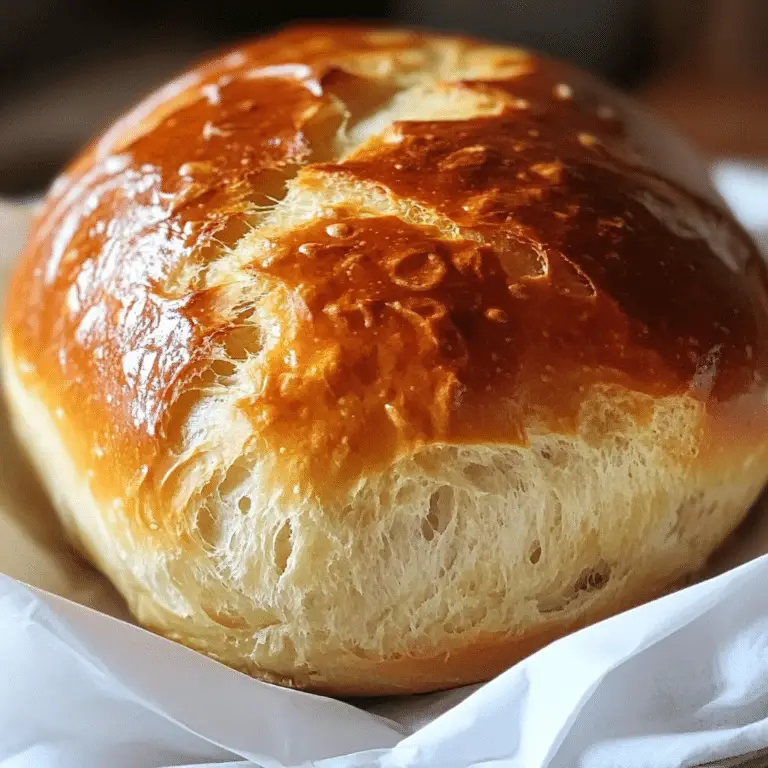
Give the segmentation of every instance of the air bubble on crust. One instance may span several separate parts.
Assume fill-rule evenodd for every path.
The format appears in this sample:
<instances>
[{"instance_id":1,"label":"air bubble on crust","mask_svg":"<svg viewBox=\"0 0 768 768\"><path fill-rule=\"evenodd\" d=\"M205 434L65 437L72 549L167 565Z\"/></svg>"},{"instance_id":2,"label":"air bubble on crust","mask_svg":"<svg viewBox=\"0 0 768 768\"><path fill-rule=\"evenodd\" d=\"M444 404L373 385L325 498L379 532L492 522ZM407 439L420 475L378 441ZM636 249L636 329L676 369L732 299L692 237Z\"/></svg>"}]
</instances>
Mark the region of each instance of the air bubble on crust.
<instances>
[{"instance_id":1,"label":"air bubble on crust","mask_svg":"<svg viewBox=\"0 0 768 768\"><path fill-rule=\"evenodd\" d=\"M431 251L412 250L398 255L388 265L388 271L393 282L402 287L415 291L426 291L434 288L441 283L447 272L447 267L440 255Z\"/></svg>"},{"instance_id":2,"label":"air bubble on crust","mask_svg":"<svg viewBox=\"0 0 768 768\"><path fill-rule=\"evenodd\" d=\"M479 144L465 147L455 151L440 161L439 166L440 170L449 171L482 167L489 163L493 158L494 154L491 148Z\"/></svg>"},{"instance_id":3,"label":"air bubble on crust","mask_svg":"<svg viewBox=\"0 0 768 768\"><path fill-rule=\"evenodd\" d=\"M575 298L594 299L598 293L594 284L587 274L574 262L560 254L556 271L554 273L554 287L560 294Z\"/></svg>"}]
</instances>

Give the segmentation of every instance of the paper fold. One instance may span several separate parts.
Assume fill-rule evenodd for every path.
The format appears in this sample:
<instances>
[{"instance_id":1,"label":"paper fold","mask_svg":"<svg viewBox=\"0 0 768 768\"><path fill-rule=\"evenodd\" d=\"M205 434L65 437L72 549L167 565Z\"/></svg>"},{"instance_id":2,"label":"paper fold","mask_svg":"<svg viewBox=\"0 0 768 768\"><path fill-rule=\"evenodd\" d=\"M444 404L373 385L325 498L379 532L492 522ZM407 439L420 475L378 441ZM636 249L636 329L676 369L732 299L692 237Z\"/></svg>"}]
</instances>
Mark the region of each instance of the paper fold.
<instances>
[{"instance_id":1,"label":"paper fold","mask_svg":"<svg viewBox=\"0 0 768 768\"><path fill-rule=\"evenodd\" d=\"M9 673L0 678L0 766L75 768L235 763L273 767L315 765L325 768L436 766L451 768L480 765L528 768L677 768L754 752L768 744L768 558L764 556L723 575L588 628L547 647L471 695L410 735L391 721L344 703L260 683L138 628L4 577L0 578L0 658ZM405 707L436 710L444 694L409 699Z\"/></svg>"}]
</instances>

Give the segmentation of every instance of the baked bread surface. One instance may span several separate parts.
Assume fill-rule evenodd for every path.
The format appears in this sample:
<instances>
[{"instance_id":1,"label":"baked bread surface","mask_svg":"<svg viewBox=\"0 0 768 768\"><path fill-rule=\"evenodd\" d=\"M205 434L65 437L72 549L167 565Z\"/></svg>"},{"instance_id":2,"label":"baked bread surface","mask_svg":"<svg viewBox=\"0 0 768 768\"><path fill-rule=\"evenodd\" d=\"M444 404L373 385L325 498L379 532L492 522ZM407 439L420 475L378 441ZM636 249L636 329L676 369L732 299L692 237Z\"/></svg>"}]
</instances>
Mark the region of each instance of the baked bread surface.
<instances>
[{"instance_id":1,"label":"baked bread surface","mask_svg":"<svg viewBox=\"0 0 768 768\"><path fill-rule=\"evenodd\" d=\"M746 514L766 480L766 284L763 263L710 186L700 162L680 140L613 91L576 70L521 50L400 30L300 26L248 44L193 69L140 104L76 159L51 188L13 278L5 319L3 372L14 422L72 538L114 582L141 623L244 671L273 682L344 696L428 691L487 679L557 636L655 596L696 570Z\"/></svg>"}]
</instances>

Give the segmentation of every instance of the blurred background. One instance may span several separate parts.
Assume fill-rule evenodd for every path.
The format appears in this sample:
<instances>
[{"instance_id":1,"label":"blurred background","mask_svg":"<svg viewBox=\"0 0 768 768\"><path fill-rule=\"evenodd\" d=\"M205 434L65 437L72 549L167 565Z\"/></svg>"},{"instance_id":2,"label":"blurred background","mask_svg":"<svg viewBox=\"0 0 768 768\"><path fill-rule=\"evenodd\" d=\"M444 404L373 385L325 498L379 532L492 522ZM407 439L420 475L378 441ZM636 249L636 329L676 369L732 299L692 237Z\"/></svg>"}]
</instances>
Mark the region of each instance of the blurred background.
<instances>
[{"instance_id":1,"label":"blurred background","mask_svg":"<svg viewBox=\"0 0 768 768\"><path fill-rule=\"evenodd\" d=\"M586 67L636 95L674 123L712 157L768 163L768 0L364 0L325 0L311 9L298 2L260 3L256 0L110 0L0 0L0 196L27 196L39 193L76 150L135 100L207 52L298 19L371 19L464 32L538 48Z\"/></svg>"}]
</instances>

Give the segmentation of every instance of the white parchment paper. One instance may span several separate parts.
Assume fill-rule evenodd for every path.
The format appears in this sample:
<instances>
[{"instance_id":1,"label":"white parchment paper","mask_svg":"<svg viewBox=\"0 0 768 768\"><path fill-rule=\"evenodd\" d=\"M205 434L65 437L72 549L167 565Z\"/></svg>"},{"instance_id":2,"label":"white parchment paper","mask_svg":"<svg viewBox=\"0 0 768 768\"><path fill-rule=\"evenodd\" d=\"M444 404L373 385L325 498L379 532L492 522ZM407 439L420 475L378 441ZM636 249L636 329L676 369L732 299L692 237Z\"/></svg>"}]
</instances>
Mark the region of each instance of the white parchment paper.
<instances>
[{"instance_id":1,"label":"white parchment paper","mask_svg":"<svg viewBox=\"0 0 768 768\"><path fill-rule=\"evenodd\" d=\"M381 700L362 709L345 703L263 684L130 624L120 600L106 581L68 550L46 500L8 430L7 415L0 408L0 572L0 632L0 767L5 768L159 768L163 766L232 766L352 768L469 768L674 768L707 764L768 766L768 554L768 514L760 503L748 522L711 566L715 577L560 640L485 685L426 696ZM768 238L768 172L724 164L714 172L721 189L759 238ZM0 286L22 241L30 209L0 203Z\"/></svg>"}]
</instances>

